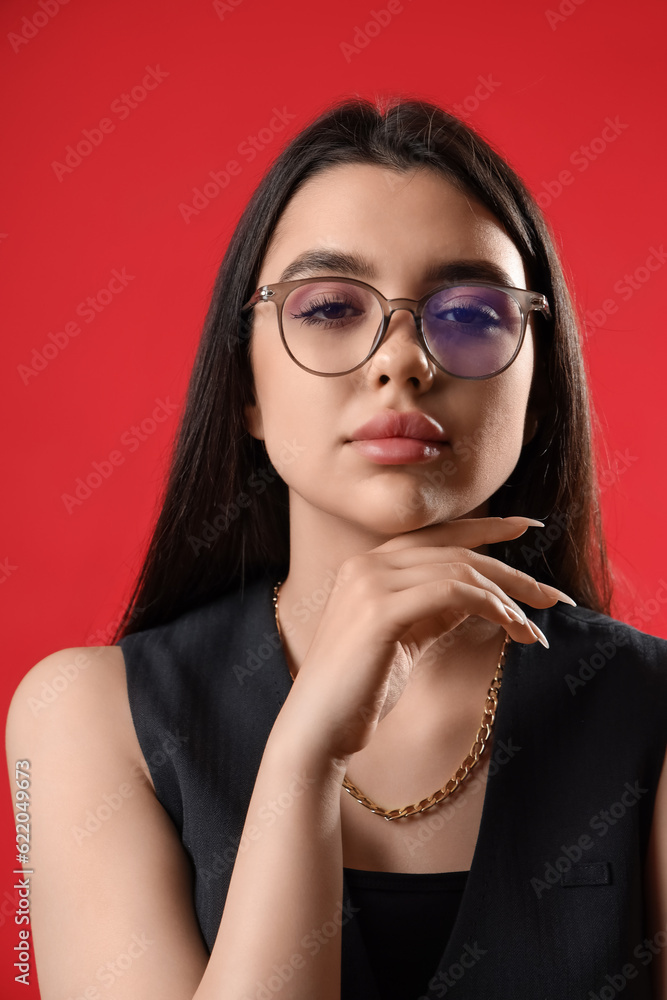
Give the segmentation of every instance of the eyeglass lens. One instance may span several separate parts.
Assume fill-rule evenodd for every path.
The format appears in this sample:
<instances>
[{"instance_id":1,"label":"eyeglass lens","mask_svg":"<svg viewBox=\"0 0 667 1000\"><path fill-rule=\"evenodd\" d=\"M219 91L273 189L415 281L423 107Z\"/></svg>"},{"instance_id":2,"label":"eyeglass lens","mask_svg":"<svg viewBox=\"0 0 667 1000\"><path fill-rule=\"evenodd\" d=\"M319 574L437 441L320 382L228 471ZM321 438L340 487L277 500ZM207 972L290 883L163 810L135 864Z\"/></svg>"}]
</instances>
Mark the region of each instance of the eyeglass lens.
<instances>
[{"instance_id":1,"label":"eyeglass lens","mask_svg":"<svg viewBox=\"0 0 667 1000\"><path fill-rule=\"evenodd\" d=\"M487 287L459 285L438 291L429 298L423 312L423 333L430 351L449 373L463 377L489 377L504 367L513 357L521 337L522 317L518 302L507 292ZM294 288L284 302L282 319L284 339L293 356L304 366L318 372L332 374L345 372L361 363L368 354L383 321L382 307L377 298L367 289L344 282L321 282L315 281Z\"/></svg>"}]
</instances>

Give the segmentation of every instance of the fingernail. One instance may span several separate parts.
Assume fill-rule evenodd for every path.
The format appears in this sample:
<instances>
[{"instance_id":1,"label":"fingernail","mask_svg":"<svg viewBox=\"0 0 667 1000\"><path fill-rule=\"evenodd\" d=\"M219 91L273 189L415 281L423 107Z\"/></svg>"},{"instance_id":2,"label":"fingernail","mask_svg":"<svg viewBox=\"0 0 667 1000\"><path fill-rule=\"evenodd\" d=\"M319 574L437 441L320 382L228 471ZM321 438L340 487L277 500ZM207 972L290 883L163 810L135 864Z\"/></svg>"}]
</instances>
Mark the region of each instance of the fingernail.
<instances>
[{"instance_id":1,"label":"fingernail","mask_svg":"<svg viewBox=\"0 0 667 1000\"><path fill-rule=\"evenodd\" d=\"M549 591L552 595L557 595L559 601L562 601L576 607L577 605L575 601L568 595L556 588L545 584L539 584L540 588L545 592Z\"/></svg>"},{"instance_id":2,"label":"fingernail","mask_svg":"<svg viewBox=\"0 0 667 1000\"><path fill-rule=\"evenodd\" d=\"M544 523L538 520L526 517L522 515L511 515L503 519L507 520L516 519L537 526L545 526Z\"/></svg>"},{"instance_id":3,"label":"fingernail","mask_svg":"<svg viewBox=\"0 0 667 1000\"><path fill-rule=\"evenodd\" d=\"M527 620L526 616L522 613L518 612L512 607L507 605L503 605L505 611L508 616L517 622L522 624L526 624Z\"/></svg>"},{"instance_id":4,"label":"fingernail","mask_svg":"<svg viewBox=\"0 0 667 1000\"><path fill-rule=\"evenodd\" d=\"M532 620L528 620L528 624L538 640L545 648L549 649L549 643L545 635Z\"/></svg>"}]
</instances>

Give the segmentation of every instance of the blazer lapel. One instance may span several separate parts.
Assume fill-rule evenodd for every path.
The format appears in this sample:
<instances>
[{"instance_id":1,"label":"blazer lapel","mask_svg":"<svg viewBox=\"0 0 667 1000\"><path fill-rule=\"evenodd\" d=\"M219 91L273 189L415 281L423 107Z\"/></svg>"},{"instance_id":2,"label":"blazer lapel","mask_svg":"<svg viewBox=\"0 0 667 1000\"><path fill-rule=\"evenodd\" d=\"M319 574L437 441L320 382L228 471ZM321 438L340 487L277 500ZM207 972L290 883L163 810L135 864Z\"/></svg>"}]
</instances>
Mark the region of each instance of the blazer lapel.
<instances>
[{"instance_id":1,"label":"blazer lapel","mask_svg":"<svg viewBox=\"0 0 667 1000\"><path fill-rule=\"evenodd\" d=\"M517 690L524 668L529 672L534 646L512 641L507 651L494 727L491 756L477 841L471 865L454 926L426 992L419 1000L434 1000L443 996L443 986L454 986L455 978L450 973L452 967L471 968L484 949L488 932L485 916L487 895L493 892L499 861L499 844L508 836L507 825L508 797L505 790L512 778L512 734L516 735L513 691ZM535 609L531 609L532 617L536 619Z\"/></svg>"}]
</instances>

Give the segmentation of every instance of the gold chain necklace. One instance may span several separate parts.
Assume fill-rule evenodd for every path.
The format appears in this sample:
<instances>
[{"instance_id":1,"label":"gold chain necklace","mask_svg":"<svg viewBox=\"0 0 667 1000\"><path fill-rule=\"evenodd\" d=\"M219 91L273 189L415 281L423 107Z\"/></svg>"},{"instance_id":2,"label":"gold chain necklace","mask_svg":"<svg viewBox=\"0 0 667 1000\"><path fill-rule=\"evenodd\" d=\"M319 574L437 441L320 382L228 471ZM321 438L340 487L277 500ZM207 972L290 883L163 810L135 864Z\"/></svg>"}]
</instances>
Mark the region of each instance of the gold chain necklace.
<instances>
[{"instance_id":1,"label":"gold chain necklace","mask_svg":"<svg viewBox=\"0 0 667 1000\"><path fill-rule=\"evenodd\" d=\"M461 786L481 757L490 738L494 724L506 655L506 650L511 640L510 635L506 632L495 674L488 691L481 723L471 750L453 776L443 787L419 802L399 809L387 810L373 801L345 777L342 786L359 802L371 811L380 815L388 821L422 812L436 805L451 795ZM283 639L278 614L278 599L282 580L273 587L273 600L276 624L279 636ZM288 663L289 674L294 682L295 678Z\"/></svg>"}]
</instances>

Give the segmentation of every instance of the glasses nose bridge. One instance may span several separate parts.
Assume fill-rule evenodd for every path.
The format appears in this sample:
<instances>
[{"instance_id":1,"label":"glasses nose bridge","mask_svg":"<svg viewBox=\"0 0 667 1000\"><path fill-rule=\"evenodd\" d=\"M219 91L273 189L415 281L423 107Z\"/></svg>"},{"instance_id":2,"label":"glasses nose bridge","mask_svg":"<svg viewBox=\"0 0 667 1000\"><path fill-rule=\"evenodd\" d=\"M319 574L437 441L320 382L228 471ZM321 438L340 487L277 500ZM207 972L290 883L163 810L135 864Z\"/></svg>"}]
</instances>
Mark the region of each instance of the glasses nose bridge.
<instances>
[{"instance_id":1,"label":"glasses nose bridge","mask_svg":"<svg viewBox=\"0 0 667 1000\"><path fill-rule=\"evenodd\" d=\"M393 299L387 299L386 302L389 313L389 318L395 311L404 310L412 312L414 316L418 300L408 298L395 298Z\"/></svg>"},{"instance_id":2,"label":"glasses nose bridge","mask_svg":"<svg viewBox=\"0 0 667 1000\"><path fill-rule=\"evenodd\" d=\"M386 300L387 309L386 320L386 325L385 332L388 327L394 313L398 311L407 311L411 313L417 330L419 330L419 321L416 312L418 300L407 298L396 298Z\"/></svg>"},{"instance_id":3,"label":"glasses nose bridge","mask_svg":"<svg viewBox=\"0 0 667 1000\"><path fill-rule=\"evenodd\" d=\"M408 298L396 298L392 299L385 299L386 307L384 326L378 342L376 343L375 350L377 350L388 335L390 322L395 312L402 311L406 311L412 314L414 325L414 335L417 343L430 361L430 356L423 339L420 320L416 312L419 300Z\"/></svg>"}]
</instances>

